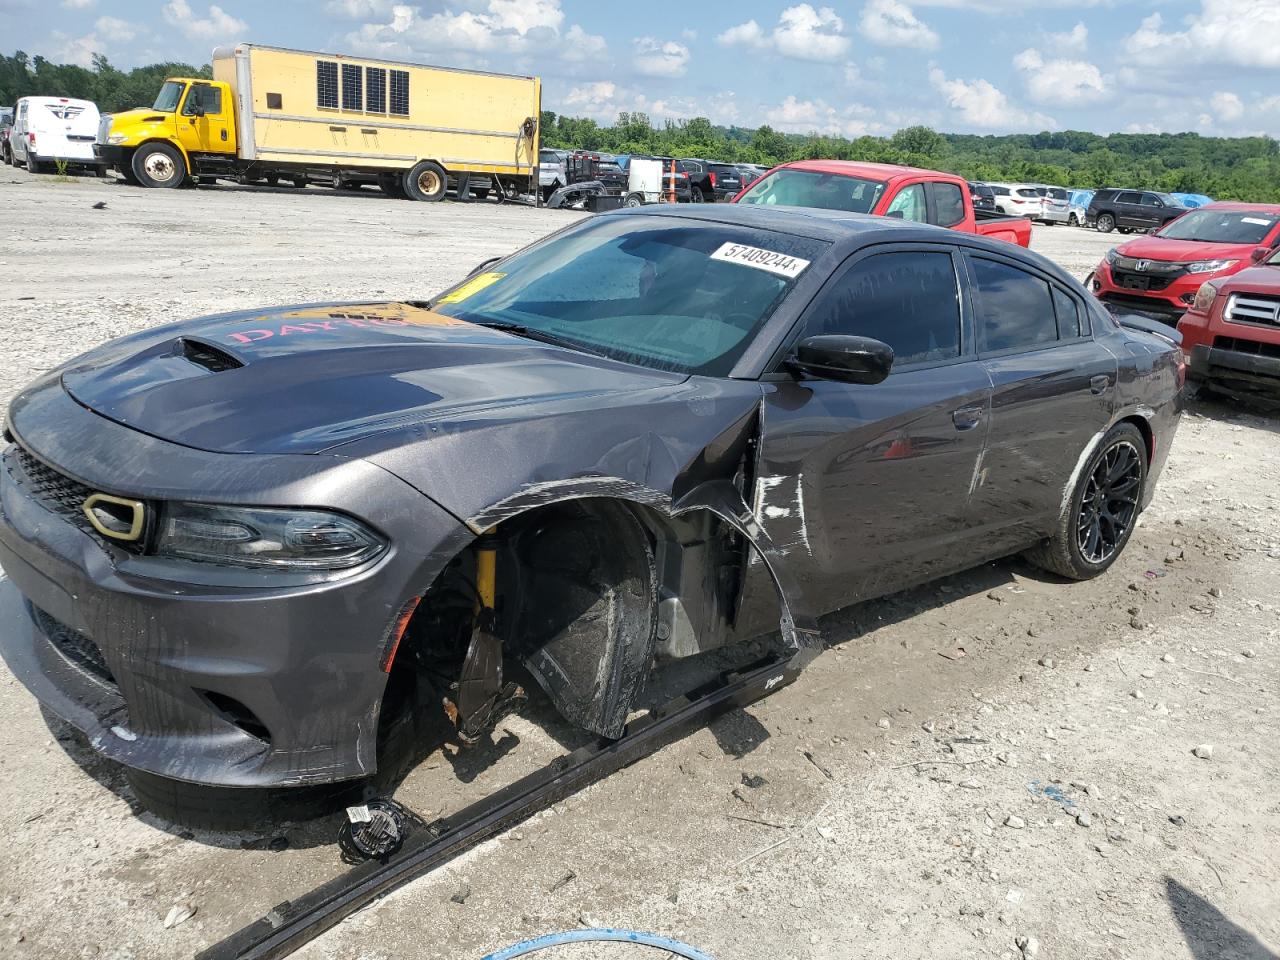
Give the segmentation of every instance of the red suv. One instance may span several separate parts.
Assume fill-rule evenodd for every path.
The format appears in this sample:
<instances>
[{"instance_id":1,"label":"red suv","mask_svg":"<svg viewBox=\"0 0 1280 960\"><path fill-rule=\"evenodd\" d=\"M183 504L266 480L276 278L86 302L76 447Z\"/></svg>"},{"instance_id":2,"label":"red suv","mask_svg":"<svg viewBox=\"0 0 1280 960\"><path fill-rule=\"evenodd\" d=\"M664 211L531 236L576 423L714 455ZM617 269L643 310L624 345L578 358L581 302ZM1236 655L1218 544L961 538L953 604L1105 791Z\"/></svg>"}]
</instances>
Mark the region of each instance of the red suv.
<instances>
[{"instance_id":1,"label":"red suv","mask_svg":"<svg viewBox=\"0 0 1280 960\"><path fill-rule=\"evenodd\" d=\"M1280 205L1218 202L1189 211L1151 235L1130 240L1108 252L1089 280L1090 289L1103 301L1139 312L1152 313L1172 324L1189 308L1203 282L1230 276L1269 256L1280 241Z\"/></svg>"},{"instance_id":2,"label":"red suv","mask_svg":"<svg viewBox=\"0 0 1280 960\"><path fill-rule=\"evenodd\" d=\"M1275 252L1258 264L1228 277L1204 283L1178 325L1188 363L1188 377L1231 394L1263 396L1280 401L1280 252Z\"/></svg>"}]
</instances>

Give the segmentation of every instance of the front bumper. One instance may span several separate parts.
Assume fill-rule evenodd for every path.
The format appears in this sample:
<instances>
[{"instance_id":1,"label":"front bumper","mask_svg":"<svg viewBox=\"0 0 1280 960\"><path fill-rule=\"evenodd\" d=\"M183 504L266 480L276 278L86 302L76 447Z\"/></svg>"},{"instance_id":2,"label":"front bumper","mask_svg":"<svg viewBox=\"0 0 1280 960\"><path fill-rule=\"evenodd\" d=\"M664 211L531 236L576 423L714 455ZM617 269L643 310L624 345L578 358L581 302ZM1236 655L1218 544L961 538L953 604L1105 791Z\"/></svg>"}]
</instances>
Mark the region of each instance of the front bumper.
<instances>
[{"instance_id":1,"label":"front bumper","mask_svg":"<svg viewBox=\"0 0 1280 960\"><path fill-rule=\"evenodd\" d=\"M1059 223L1066 223L1070 220L1070 215L1069 211L1046 210L1041 213L1039 219L1044 222Z\"/></svg>"},{"instance_id":2,"label":"front bumper","mask_svg":"<svg viewBox=\"0 0 1280 960\"><path fill-rule=\"evenodd\" d=\"M1207 280L1212 278L1214 274L1192 274L1174 278L1161 288L1151 289L1152 285L1159 285L1163 279L1158 276L1133 278L1133 276L1117 277L1105 261L1095 270L1093 282L1095 296L1107 303L1113 303L1124 308L1159 317L1165 322L1174 323L1187 311L1201 285ZM1147 286L1143 290L1143 280Z\"/></svg>"},{"instance_id":3,"label":"front bumper","mask_svg":"<svg viewBox=\"0 0 1280 960\"><path fill-rule=\"evenodd\" d=\"M120 145L94 143L93 148L94 154L98 161L108 166L117 166L126 162L126 148Z\"/></svg>"},{"instance_id":4,"label":"front bumper","mask_svg":"<svg viewBox=\"0 0 1280 960\"><path fill-rule=\"evenodd\" d=\"M17 398L11 411L11 428L21 444L64 475L149 501L168 498L327 506L351 513L398 536L389 551L371 564L337 579L176 563L130 553L88 532L35 488L12 447L0 471L0 563L11 582L0 587L0 653L12 672L47 708L83 732L102 756L157 775L203 784L243 787L287 786L330 782L369 775L375 771L378 719L386 676L382 665L395 622L409 600L421 594L456 547L463 525L409 486L368 462L331 457L222 455L178 447L105 420L74 403L53 379Z\"/></svg>"},{"instance_id":5,"label":"front bumper","mask_svg":"<svg viewBox=\"0 0 1280 960\"><path fill-rule=\"evenodd\" d=\"M1188 377L1199 382L1216 382L1251 393L1264 393L1274 396L1280 396L1280 348L1276 349L1274 355L1247 352L1243 350L1219 347L1208 344L1198 344L1192 348L1188 356Z\"/></svg>"}]
</instances>

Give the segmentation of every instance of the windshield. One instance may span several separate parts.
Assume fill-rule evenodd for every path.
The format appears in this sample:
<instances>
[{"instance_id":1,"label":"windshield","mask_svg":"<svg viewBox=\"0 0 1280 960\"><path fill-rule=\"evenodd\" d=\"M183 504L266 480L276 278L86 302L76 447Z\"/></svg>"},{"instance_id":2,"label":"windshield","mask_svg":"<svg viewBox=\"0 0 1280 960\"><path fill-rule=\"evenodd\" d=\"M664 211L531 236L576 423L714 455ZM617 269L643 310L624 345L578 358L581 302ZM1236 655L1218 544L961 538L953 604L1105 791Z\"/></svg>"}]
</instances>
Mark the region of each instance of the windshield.
<instances>
[{"instance_id":1,"label":"windshield","mask_svg":"<svg viewBox=\"0 0 1280 960\"><path fill-rule=\"evenodd\" d=\"M1158 236L1173 239L1232 244L1261 244L1275 226L1280 215L1271 213L1258 213L1246 211L1215 211L1210 208L1200 208L1183 215L1158 232Z\"/></svg>"},{"instance_id":2,"label":"windshield","mask_svg":"<svg viewBox=\"0 0 1280 960\"><path fill-rule=\"evenodd\" d=\"M782 168L759 181L738 199L739 203L821 208L860 213L871 213L885 189L885 183L851 176Z\"/></svg>"},{"instance_id":3,"label":"windshield","mask_svg":"<svg viewBox=\"0 0 1280 960\"><path fill-rule=\"evenodd\" d=\"M518 253L493 272L479 274L436 299L435 311L476 324L513 325L595 355L662 370L716 376L726 376L810 262L820 257L829 244L820 241L730 225L643 216L603 216Z\"/></svg>"},{"instance_id":4,"label":"windshield","mask_svg":"<svg viewBox=\"0 0 1280 960\"><path fill-rule=\"evenodd\" d=\"M175 81L166 81L162 86L151 110L161 112L175 112L185 85Z\"/></svg>"}]
</instances>

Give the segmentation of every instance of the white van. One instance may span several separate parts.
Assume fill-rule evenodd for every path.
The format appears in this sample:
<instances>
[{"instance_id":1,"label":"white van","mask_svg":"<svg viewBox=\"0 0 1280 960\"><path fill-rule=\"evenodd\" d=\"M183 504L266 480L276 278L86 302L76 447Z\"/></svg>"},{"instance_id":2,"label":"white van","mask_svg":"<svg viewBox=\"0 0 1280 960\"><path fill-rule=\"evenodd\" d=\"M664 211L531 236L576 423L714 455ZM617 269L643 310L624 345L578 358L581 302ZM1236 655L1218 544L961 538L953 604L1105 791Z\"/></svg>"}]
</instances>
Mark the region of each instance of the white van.
<instances>
[{"instance_id":1,"label":"white van","mask_svg":"<svg viewBox=\"0 0 1280 960\"><path fill-rule=\"evenodd\" d=\"M10 155L14 164L24 164L31 173L50 172L59 160L73 166L92 167L102 176L106 170L94 153L93 146L97 136L100 117L98 107L92 101L55 97L32 97L23 97L17 101L10 137Z\"/></svg>"}]
</instances>

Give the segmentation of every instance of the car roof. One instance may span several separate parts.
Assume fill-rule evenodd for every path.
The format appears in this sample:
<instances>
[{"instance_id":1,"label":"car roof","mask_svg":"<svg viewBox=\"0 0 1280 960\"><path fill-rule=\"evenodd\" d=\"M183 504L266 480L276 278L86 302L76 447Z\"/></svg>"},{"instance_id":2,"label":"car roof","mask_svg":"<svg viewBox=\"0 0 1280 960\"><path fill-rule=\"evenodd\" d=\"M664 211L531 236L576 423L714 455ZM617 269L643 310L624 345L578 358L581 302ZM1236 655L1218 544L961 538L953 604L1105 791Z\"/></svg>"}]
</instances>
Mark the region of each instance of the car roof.
<instances>
[{"instance_id":1,"label":"car roof","mask_svg":"<svg viewBox=\"0 0 1280 960\"><path fill-rule=\"evenodd\" d=\"M814 172L857 177L887 182L911 176L927 176L953 179L958 182L963 182L963 178L953 174L916 167L893 164L832 160L801 160L783 164L773 169L796 169Z\"/></svg>"}]
</instances>

